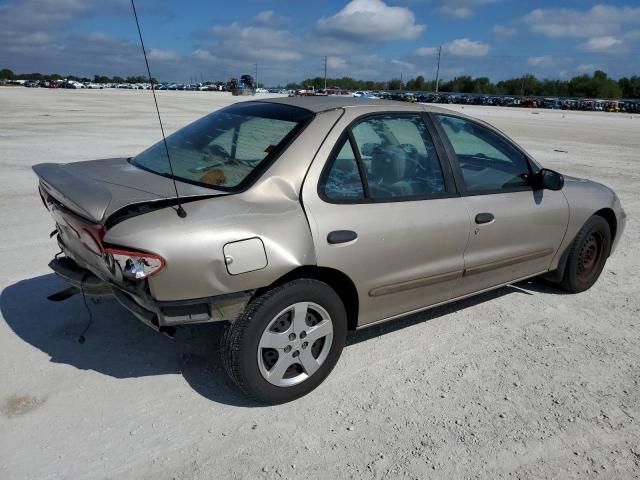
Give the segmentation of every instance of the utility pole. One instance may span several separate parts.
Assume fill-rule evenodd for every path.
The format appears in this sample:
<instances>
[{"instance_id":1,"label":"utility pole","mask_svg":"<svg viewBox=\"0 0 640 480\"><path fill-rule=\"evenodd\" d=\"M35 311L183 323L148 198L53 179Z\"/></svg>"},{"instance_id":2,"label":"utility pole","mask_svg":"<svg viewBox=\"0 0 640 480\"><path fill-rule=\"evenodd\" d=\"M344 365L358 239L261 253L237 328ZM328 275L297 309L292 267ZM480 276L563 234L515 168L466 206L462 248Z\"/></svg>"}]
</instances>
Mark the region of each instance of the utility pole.
<instances>
[{"instance_id":1,"label":"utility pole","mask_svg":"<svg viewBox=\"0 0 640 480\"><path fill-rule=\"evenodd\" d=\"M400 80L400 91L404 90L403 89L403 74L401 71Z\"/></svg>"},{"instance_id":2,"label":"utility pole","mask_svg":"<svg viewBox=\"0 0 640 480\"><path fill-rule=\"evenodd\" d=\"M326 93L327 85L327 56L325 56L324 59L324 89Z\"/></svg>"},{"instance_id":3,"label":"utility pole","mask_svg":"<svg viewBox=\"0 0 640 480\"><path fill-rule=\"evenodd\" d=\"M436 79L435 92L438 93L439 89L439 72L440 68L441 54L442 47L441 45L438 49L438 55L437 68Z\"/></svg>"},{"instance_id":4,"label":"utility pole","mask_svg":"<svg viewBox=\"0 0 640 480\"><path fill-rule=\"evenodd\" d=\"M256 61L255 66L255 87L257 90L258 86L258 64Z\"/></svg>"}]
</instances>

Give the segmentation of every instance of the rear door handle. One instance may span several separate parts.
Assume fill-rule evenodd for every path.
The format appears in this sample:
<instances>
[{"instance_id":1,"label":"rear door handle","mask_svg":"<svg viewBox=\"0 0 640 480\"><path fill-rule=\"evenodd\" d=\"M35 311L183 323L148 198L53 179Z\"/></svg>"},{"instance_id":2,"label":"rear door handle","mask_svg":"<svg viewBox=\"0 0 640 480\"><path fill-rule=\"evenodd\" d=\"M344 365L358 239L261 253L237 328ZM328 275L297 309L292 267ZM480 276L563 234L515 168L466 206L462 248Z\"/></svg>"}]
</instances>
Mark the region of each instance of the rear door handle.
<instances>
[{"instance_id":1,"label":"rear door handle","mask_svg":"<svg viewBox=\"0 0 640 480\"><path fill-rule=\"evenodd\" d=\"M358 238L356 232L349 230L338 230L330 232L327 236L327 240L329 244L336 244L349 242Z\"/></svg>"},{"instance_id":2,"label":"rear door handle","mask_svg":"<svg viewBox=\"0 0 640 480\"><path fill-rule=\"evenodd\" d=\"M475 219L475 223L478 224L484 224L492 222L495 218L493 214L489 213L480 213L476 215Z\"/></svg>"}]
</instances>

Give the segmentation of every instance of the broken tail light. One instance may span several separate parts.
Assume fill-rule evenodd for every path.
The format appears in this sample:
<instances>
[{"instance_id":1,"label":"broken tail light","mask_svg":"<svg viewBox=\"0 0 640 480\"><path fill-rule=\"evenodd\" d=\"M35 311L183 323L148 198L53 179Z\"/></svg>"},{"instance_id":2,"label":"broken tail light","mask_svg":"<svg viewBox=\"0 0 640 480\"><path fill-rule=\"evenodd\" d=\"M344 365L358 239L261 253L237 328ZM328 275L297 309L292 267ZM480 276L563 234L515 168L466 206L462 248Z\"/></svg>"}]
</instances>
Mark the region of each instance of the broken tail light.
<instances>
[{"instance_id":1,"label":"broken tail light","mask_svg":"<svg viewBox=\"0 0 640 480\"><path fill-rule=\"evenodd\" d=\"M158 273L165 267L165 262L163 258L157 255L145 252L140 252L107 247L104 251L104 259L110 269L117 269L121 271L124 278L133 281L142 280Z\"/></svg>"}]
</instances>

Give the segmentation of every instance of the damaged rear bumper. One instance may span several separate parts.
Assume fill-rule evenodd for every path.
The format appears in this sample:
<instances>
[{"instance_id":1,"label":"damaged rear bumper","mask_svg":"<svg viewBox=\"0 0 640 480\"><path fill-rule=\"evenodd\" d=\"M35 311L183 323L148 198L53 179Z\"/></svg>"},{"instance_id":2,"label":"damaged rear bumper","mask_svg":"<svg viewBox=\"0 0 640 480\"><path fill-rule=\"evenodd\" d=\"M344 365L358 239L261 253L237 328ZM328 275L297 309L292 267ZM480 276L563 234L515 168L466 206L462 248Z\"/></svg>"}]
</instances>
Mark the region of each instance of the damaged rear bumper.
<instances>
[{"instance_id":1,"label":"damaged rear bumper","mask_svg":"<svg viewBox=\"0 0 640 480\"><path fill-rule=\"evenodd\" d=\"M72 287L88 296L101 297L114 297L123 306L145 324L155 330L172 335L175 326L193 323L204 323L220 321L233 321L242 312L252 296L253 292L249 291L212 297L178 301L157 301L144 291L115 284L101 279L89 270L78 265L75 261L68 257L61 257L53 260L49 263L49 267L68 284Z\"/></svg>"}]
</instances>

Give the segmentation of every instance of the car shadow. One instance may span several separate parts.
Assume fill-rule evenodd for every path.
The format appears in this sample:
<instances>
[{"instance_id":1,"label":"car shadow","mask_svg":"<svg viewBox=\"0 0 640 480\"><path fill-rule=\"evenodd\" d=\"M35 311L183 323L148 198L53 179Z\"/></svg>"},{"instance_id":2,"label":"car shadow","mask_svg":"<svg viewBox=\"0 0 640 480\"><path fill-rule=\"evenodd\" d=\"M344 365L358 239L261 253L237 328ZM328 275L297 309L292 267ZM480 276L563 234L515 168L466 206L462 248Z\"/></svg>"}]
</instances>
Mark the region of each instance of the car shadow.
<instances>
[{"instance_id":1,"label":"car shadow","mask_svg":"<svg viewBox=\"0 0 640 480\"><path fill-rule=\"evenodd\" d=\"M347 340L347 345L353 345L381 335L390 333L458 311L507 295L516 293L530 295L537 293L557 295L569 295L569 293L538 277L534 277L461 300L427 310L401 318L351 332Z\"/></svg>"},{"instance_id":2,"label":"car shadow","mask_svg":"<svg viewBox=\"0 0 640 480\"><path fill-rule=\"evenodd\" d=\"M51 362L70 365L81 370L90 370L119 379L168 374L181 374L190 386L203 397L219 403L244 407L257 407L262 406L243 396L227 377L219 360L219 341L225 325L215 323L180 327L173 339L155 332L137 320L114 300L103 300L96 304L88 298L86 307L81 294L62 302L50 302L46 297L64 288L65 284L53 273L17 282L5 288L0 295L0 309L7 325L23 340L49 355ZM543 287L518 284L506 287L400 319L349 333L346 346L355 344L420 323L506 295L516 293L532 294L526 290L539 291ZM93 321L85 334L86 342L80 344L79 339L90 318L87 308L91 310Z\"/></svg>"},{"instance_id":3,"label":"car shadow","mask_svg":"<svg viewBox=\"0 0 640 480\"><path fill-rule=\"evenodd\" d=\"M386 334L394 332L447 315L456 311L460 311L491 300L511 294L517 293L521 294L532 295L527 289L519 288L517 284L503 287L447 304L404 317L375 325L351 332L347 340L347 345L353 345Z\"/></svg>"},{"instance_id":4,"label":"car shadow","mask_svg":"<svg viewBox=\"0 0 640 480\"><path fill-rule=\"evenodd\" d=\"M515 285L527 291L531 292L554 295L558 295L562 296L567 295L572 295L571 293L566 291L550 282L541 278L536 277L531 279L525 280L516 284Z\"/></svg>"},{"instance_id":5,"label":"car shadow","mask_svg":"<svg viewBox=\"0 0 640 480\"><path fill-rule=\"evenodd\" d=\"M178 329L173 339L154 331L140 322L114 300L103 300L96 304L87 297L87 305L92 313L93 321L85 335L86 343L80 344L79 339L90 317L80 294L62 302L50 302L46 297L66 287L54 273L17 282L5 288L0 295L0 309L7 325L23 340L49 355L51 362L70 365L82 370L91 370L119 379L168 374L181 374L193 389L210 400L231 405L249 407L258 406L239 393L227 377L219 361L219 340L223 328L222 324L211 324L187 326Z\"/></svg>"}]
</instances>

